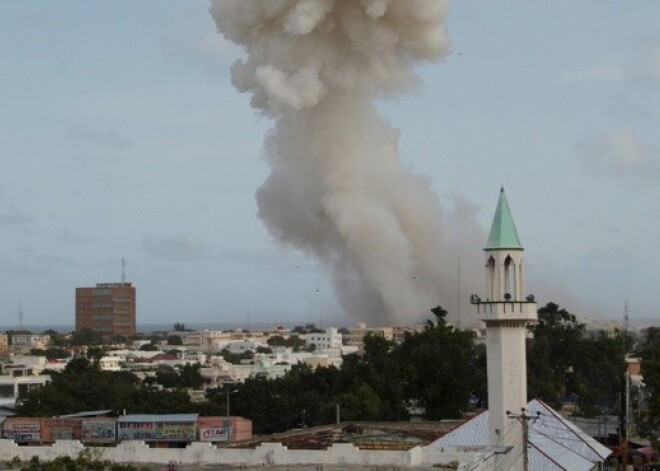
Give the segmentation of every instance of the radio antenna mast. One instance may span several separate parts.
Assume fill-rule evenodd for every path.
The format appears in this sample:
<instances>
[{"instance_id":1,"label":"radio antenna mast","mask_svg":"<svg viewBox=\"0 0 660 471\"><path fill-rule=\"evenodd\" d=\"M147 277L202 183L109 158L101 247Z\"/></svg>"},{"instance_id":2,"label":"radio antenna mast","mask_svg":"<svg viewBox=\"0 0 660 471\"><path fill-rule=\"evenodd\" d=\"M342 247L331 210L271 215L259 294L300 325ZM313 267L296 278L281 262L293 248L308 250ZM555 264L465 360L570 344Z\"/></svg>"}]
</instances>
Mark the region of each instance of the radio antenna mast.
<instances>
[{"instance_id":1,"label":"radio antenna mast","mask_svg":"<svg viewBox=\"0 0 660 471\"><path fill-rule=\"evenodd\" d=\"M125 269L125 260L123 256L121 259L122 270L121 271L121 281L124 285L127 281Z\"/></svg>"}]
</instances>

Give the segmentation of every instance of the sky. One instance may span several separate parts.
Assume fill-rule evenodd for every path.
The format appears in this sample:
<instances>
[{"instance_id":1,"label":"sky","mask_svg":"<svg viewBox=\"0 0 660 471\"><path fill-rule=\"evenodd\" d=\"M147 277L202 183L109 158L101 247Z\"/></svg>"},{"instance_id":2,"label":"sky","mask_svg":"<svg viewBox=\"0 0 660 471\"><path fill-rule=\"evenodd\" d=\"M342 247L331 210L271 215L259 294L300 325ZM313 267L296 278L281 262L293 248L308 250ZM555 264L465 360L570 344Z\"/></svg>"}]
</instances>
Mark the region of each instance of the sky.
<instances>
[{"instance_id":1,"label":"sky","mask_svg":"<svg viewBox=\"0 0 660 471\"><path fill-rule=\"evenodd\" d=\"M0 325L17 326L20 305L27 325L73 325L75 287L121 281L121 259L125 257L127 278L138 288L138 323L306 323L351 325L361 320L360 312L344 312L336 297L328 266L273 239L257 215L255 193L270 173L262 142L274 122L251 108L249 95L239 93L230 82L230 66L245 53L218 34L207 0L118 0L0 1ZM660 3L655 0L624 2L617 0L453 0L447 21L452 50L443 60L416 68L423 85L417 90L380 100L377 109L399 132L399 157L406 168L426 179L446 210L458 205L476 222L486 238L501 186L505 187L525 252L526 287L541 304L553 300L584 318L621 318L627 300L631 319L657 319L656 294L660 261L660 47ZM465 317L471 281L481 290L481 280L469 280L460 296Z\"/></svg>"}]
</instances>

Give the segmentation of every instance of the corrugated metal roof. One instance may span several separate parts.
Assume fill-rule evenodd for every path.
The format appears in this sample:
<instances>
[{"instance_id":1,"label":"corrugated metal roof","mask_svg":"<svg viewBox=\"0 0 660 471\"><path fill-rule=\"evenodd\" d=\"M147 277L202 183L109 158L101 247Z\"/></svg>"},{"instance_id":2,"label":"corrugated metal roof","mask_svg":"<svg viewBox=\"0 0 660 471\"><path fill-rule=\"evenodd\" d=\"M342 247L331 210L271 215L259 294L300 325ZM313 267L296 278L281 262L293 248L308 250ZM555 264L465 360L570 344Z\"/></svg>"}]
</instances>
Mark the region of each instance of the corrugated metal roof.
<instances>
[{"instance_id":1,"label":"corrugated metal roof","mask_svg":"<svg viewBox=\"0 0 660 471\"><path fill-rule=\"evenodd\" d=\"M110 414L114 411L110 410L97 410L93 411L85 411L72 414L60 415L59 418L71 418L86 417L90 417L105 416Z\"/></svg>"},{"instance_id":2,"label":"corrugated metal roof","mask_svg":"<svg viewBox=\"0 0 660 471\"><path fill-rule=\"evenodd\" d=\"M536 421L530 422L529 435L530 448L529 452L530 468L536 471L588 471L592 469L594 464L605 460L611 451L564 418L542 401L534 400L528 403L527 410L531 415L535 415L537 411L541 413ZM433 447L468 446L489 446L488 427L488 410L467 422L429 445ZM513 460L518 456L512 456Z\"/></svg>"},{"instance_id":3,"label":"corrugated metal roof","mask_svg":"<svg viewBox=\"0 0 660 471\"><path fill-rule=\"evenodd\" d=\"M531 414L536 414L537 410L541 414L538 420L530 424L530 432L536 432L550 438L555 442L563 444L590 461L595 462L603 461L611 454L611 450L598 442L569 421L565 419L549 406L541 401L535 400L528 403L528 409Z\"/></svg>"},{"instance_id":4,"label":"corrugated metal roof","mask_svg":"<svg viewBox=\"0 0 660 471\"><path fill-rule=\"evenodd\" d=\"M553 471L591 471L594 467L594 463L568 449L549 438L530 432L529 468L532 470Z\"/></svg>"},{"instance_id":5,"label":"corrugated metal roof","mask_svg":"<svg viewBox=\"0 0 660 471\"><path fill-rule=\"evenodd\" d=\"M136 414L132 415L126 415L118 417L118 422L122 423L131 422L196 422L199 414Z\"/></svg>"},{"instance_id":6,"label":"corrugated metal roof","mask_svg":"<svg viewBox=\"0 0 660 471\"><path fill-rule=\"evenodd\" d=\"M429 446L440 447L467 446L490 446L488 432L488 411L485 411L469 420L465 423L430 444Z\"/></svg>"}]
</instances>

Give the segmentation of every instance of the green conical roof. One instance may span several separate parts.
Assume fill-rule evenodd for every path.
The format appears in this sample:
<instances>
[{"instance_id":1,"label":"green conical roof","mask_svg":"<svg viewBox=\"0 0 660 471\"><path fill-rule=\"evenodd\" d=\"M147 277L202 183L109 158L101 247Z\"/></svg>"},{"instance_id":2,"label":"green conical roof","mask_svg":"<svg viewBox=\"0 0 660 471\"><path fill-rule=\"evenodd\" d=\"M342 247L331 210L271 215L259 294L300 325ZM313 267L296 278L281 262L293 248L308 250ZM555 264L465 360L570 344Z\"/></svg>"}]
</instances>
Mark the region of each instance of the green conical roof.
<instances>
[{"instance_id":1,"label":"green conical roof","mask_svg":"<svg viewBox=\"0 0 660 471\"><path fill-rule=\"evenodd\" d=\"M505 193L504 188L501 188L499 200L497 206L493 220L489 236L485 250L510 249L523 249L518 234Z\"/></svg>"}]
</instances>

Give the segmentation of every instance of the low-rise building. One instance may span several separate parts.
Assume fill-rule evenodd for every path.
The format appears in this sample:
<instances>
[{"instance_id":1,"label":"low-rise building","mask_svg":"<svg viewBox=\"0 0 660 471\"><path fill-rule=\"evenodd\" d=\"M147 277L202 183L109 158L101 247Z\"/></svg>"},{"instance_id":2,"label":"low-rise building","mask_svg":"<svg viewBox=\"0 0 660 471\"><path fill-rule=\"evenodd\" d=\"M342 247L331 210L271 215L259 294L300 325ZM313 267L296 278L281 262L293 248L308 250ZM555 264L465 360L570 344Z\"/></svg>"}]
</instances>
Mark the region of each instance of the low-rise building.
<instances>
[{"instance_id":1,"label":"low-rise building","mask_svg":"<svg viewBox=\"0 0 660 471\"><path fill-rule=\"evenodd\" d=\"M0 333L0 357L6 357L9 353L9 339L7 334L5 333Z\"/></svg>"},{"instance_id":2,"label":"low-rise building","mask_svg":"<svg viewBox=\"0 0 660 471\"><path fill-rule=\"evenodd\" d=\"M99 365L102 370L107 371L121 371L120 362L120 358L116 356L112 356L108 355L103 357L99 361Z\"/></svg>"},{"instance_id":3,"label":"low-rise building","mask_svg":"<svg viewBox=\"0 0 660 471\"><path fill-rule=\"evenodd\" d=\"M393 327L370 327L363 323L358 323L355 327L349 328L345 340L346 345L349 345L358 347L358 354L364 354L364 337L369 334L381 336L387 340L393 340L394 336L394 331Z\"/></svg>"},{"instance_id":4,"label":"low-rise building","mask_svg":"<svg viewBox=\"0 0 660 471\"><path fill-rule=\"evenodd\" d=\"M11 334L10 344L11 342L10 350L14 353L28 353L33 349L39 349L44 350L48 348L50 344L51 338L49 335L37 334Z\"/></svg>"},{"instance_id":5,"label":"low-rise building","mask_svg":"<svg viewBox=\"0 0 660 471\"><path fill-rule=\"evenodd\" d=\"M306 344L314 346L316 351L332 349L341 349L342 343L342 334L335 328L329 328L322 332L314 332L306 335Z\"/></svg>"},{"instance_id":6,"label":"low-rise building","mask_svg":"<svg viewBox=\"0 0 660 471\"><path fill-rule=\"evenodd\" d=\"M11 407L15 406L17 400L28 395L33 390L41 387L51 382L51 375L21 376L17 377L4 375L0 377L0 406L6 406Z\"/></svg>"},{"instance_id":7,"label":"low-rise building","mask_svg":"<svg viewBox=\"0 0 660 471\"><path fill-rule=\"evenodd\" d=\"M245 353L249 351L255 352L258 347L263 347L268 345L251 339L245 339L238 341L233 341L227 344L226 347L229 352L233 354L240 354Z\"/></svg>"}]
</instances>

